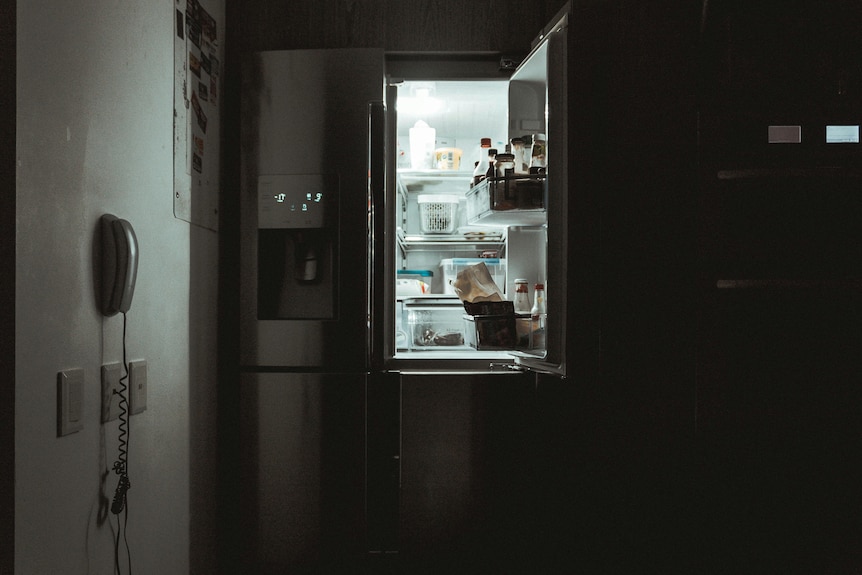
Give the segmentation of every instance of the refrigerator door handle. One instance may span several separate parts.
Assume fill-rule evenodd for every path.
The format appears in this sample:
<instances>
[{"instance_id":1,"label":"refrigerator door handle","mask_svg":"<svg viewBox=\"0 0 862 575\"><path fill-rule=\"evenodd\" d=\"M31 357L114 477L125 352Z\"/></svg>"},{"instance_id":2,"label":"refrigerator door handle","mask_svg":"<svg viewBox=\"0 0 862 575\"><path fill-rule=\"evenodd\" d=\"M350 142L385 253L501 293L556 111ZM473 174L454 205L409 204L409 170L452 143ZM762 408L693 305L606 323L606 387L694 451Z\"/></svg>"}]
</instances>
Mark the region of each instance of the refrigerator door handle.
<instances>
[{"instance_id":1,"label":"refrigerator door handle","mask_svg":"<svg viewBox=\"0 0 862 575\"><path fill-rule=\"evenodd\" d=\"M385 337L385 299L387 290L385 279L384 243L385 235L386 147L386 107L382 101L372 101L368 107L368 219L367 295L368 341L368 363L372 370L380 370L383 364Z\"/></svg>"}]
</instances>

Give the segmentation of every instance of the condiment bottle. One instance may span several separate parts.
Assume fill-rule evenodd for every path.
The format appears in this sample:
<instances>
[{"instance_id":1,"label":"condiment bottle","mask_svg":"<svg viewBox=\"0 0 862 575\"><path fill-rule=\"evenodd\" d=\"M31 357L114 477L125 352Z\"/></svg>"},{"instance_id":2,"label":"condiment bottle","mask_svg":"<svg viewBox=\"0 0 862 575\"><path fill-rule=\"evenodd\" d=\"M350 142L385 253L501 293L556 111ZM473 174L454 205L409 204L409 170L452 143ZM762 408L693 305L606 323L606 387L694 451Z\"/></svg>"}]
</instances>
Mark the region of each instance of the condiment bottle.
<instances>
[{"instance_id":1,"label":"condiment bottle","mask_svg":"<svg viewBox=\"0 0 862 575\"><path fill-rule=\"evenodd\" d=\"M535 286L535 298L533 306L531 310L531 349L545 349L546 339L546 321L547 315L544 288L544 284L538 282Z\"/></svg>"},{"instance_id":2,"label":"condiment bottle","mask_svg":"<svg viewBox=\"0 0 862 575\"><path fill-rule=\"evenodd\" d=\"M514 281L515 286L514 309L515 313L522 314L526 314L531 313L531 309L532 307L530 299L527 279L519 278Z\"/></svg>"},{"instance_id":3,"label":"condiment bottle","mask_svg":"<svg viewBox=\"0 0 862 575\"><path fill-rule=\"evenodd\" d=\"M487 179L494 179L496 175L495 163L497 154L497 149L491 147L488 151L488 163L489 165L485 175Z\"/></svg>"},{"instance_id":4,"label":"condiment bottle","mask_svg":"<svg viewBox=\"0 0 862 575\"><path fill-rule=\"evenodd\" d=\"M479 160L476 165L473 172L473 178L471 183L471 187L482 181L485 177L489 167L489 155L491 148L491 138L481 138Z\"/></svg>"}]
</instances>

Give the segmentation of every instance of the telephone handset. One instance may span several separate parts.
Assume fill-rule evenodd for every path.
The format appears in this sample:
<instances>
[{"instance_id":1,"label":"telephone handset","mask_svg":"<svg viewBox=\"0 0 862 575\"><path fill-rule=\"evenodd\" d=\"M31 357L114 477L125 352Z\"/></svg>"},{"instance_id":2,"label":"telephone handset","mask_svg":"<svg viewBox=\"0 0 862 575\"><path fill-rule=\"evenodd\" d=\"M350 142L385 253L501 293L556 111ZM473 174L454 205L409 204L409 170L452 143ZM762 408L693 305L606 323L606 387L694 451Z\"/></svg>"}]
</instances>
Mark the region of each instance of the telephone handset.
<instances>
[{"instance_id":1,"label":"telephone handset","mask_svg":"<svg viewBox=\"0 0 862 575\"><path fill-rule=\"evenodd\" d=\"M139 253L137 239L131 224L127 221L110 214L106 214L101 217L102 270L101 303L101 313L106 316L112 316L119 312L127 312L130 308L135 286Z\"/></svg>"}]
</instances>

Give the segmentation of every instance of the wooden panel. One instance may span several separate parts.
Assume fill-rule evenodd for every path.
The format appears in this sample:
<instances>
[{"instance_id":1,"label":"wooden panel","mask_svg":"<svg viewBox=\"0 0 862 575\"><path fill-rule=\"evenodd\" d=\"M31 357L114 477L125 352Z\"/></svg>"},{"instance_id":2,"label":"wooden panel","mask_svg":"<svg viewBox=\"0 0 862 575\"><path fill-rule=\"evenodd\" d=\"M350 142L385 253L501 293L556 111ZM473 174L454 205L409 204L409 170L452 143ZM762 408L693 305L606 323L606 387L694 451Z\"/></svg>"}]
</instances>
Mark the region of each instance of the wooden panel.
<instances>
[{"instance_id":1,"label":"wooden panel","mask_svg":"<svg viewBox=\"0 0 862 575\"><path fill-rule=\"evenodd\" d=\"M565 4L565 0L548 0L544 2L502 1L484 0L461 4L440 0L388 0L382 2L347 0L323 0L313 3L282 0L251 0L243 3L242 17L239 23L241 49L253 51L279 49L367 47L381 47L390 51L480 51L527 52L532 40L552 16Z\"/></svg>"},{"instance_id":2,"label":"wooden panel","mask_svg":"<svg viewBox=\"0 0 862 575\"><path fill-rule=\"evenodd\" d=\"M718 290L705 295L699 337L698 384L698 482L702 537L701 566L718 572L847 573L858 571L862 558L858 543L862 533L859 456L862 445L862 421L860 417L862 362L858 351L862 342L862 296L856 288L759 288Z\"/></svg>"}]
</instances>

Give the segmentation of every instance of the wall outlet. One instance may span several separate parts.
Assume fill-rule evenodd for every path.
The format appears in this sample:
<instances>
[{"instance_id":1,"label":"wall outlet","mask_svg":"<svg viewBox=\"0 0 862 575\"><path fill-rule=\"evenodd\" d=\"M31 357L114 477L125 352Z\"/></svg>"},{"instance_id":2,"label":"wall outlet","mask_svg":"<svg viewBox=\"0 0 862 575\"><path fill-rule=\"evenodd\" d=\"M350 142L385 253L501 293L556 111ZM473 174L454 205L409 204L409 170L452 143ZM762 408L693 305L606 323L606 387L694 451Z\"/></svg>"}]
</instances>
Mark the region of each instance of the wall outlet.
<instances>
[{"instance_id":1,"label":"wall outlet","mask_svg":"<svg viewBox=\"0 0 862 575\"><path fill-rule=\"evenodd\" d=\"M147 365L145 360L131 361L129 365L130 377L129 391L130 411L132 415L138 414L146 410L147 406Z\"/></svg>"},{"instance_id":2,"label":"wall outlet","mask_svg":"<svg viewBox=\"0 0 862 575\"><path fill-rule=\"evenodd\" d=\"M123 371L123 365L120 363L105 364L101 368L102 396L101 411L101 422L106 423L117 419L120 414L120 381Z\"/></svg>"}]
</instances>

